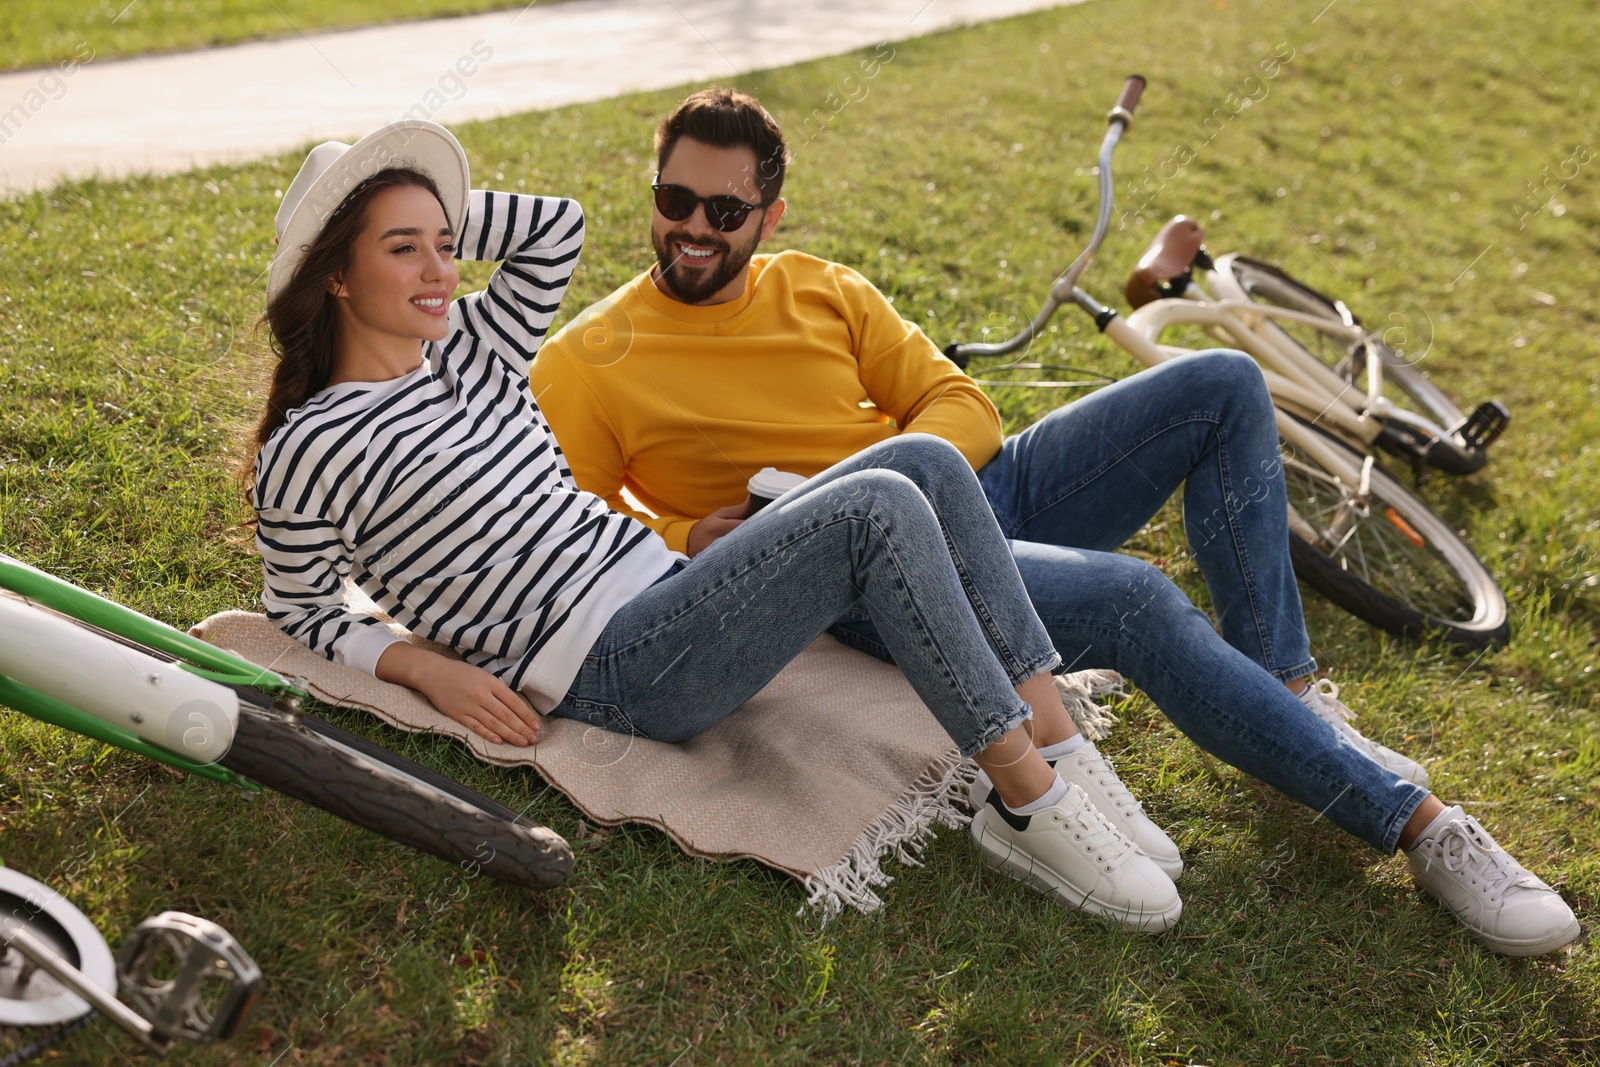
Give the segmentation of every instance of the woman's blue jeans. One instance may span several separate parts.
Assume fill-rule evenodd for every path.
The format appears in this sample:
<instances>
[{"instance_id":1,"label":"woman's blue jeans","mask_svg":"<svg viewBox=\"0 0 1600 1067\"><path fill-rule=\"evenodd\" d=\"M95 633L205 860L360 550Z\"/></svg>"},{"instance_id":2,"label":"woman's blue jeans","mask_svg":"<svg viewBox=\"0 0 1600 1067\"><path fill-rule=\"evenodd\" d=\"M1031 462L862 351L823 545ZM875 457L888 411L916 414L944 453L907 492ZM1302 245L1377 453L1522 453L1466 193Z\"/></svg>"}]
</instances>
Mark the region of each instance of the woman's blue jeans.
<instances>
[{"instance_id":1,"label":"woman's blue jeans","mask_svg":"<svg viewBox=\"0 0 1600 1067\"><path fill-rule=\"evenodd\" d=\"M1009 548L970 468L955 447L935 437L912 434L879 444L829 469L782 497L624 605L602 631L565 698L551 713L611 730L672 742L686 740L713 726L761 688L854 604L863 604L878 622L878 637L963 755L973 755L1013 729L1032 713L1013 687L1061 662L1032 607Z\"/></svg>"},{"instance_id":2,"label":"woman's blue jeans","mask_svg":"<svg viewBox=\"0 0 1600 1067\"><path fill-rule=\"evenodd\" d=\"M1288 553L1286 502L1273 410L1257 365L1245 355L1217 351L1181 358L1112 385L1053 413L1009 440L979 475L1031 598L1068 670L1114 668L1143 690L1181 730L1210 753L1289 795L1385 852L1394 850L1401 828L1427 793L1387 772L1343 740L1285 689L1279 680L1304 676L1314 669ZM1112 552L1149 520L1181 485L1189 546L1208 583L1223 636L1160 571L1139 560ZM857 604L832 632L851 646L889 660L892 651L877 637L877 613Z\"/></svg>"}]
</instances>

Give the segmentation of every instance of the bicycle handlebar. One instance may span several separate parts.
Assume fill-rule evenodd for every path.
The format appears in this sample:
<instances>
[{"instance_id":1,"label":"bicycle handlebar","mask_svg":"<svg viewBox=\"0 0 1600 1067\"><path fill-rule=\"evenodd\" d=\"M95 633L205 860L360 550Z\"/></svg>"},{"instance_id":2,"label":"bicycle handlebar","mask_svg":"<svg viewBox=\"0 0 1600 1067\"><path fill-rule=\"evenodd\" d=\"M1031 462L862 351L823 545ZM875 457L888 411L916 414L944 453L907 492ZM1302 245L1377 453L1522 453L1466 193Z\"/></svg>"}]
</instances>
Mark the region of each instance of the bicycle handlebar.
<instances>
[{"instance_id":1,"label":"bicycle handlebar","mask_svg":"<svg viewBox=\"0 0 1600 1067\"><path fill-rule=\"evenodd\" d=\"M1075 294L1077 282L1101 246L1109 228L1113 206L1112 155L1122 135L1131 124L1133 115L1148 81L1142 75L1134 74L1127 78L1116 104L1107 115L1108 128L1102 142L1097 166L1100 198L1096 224L1089 243L1052 287L1046 302L1034 319L1012 338L998 344L952 343L944 349L944 355L959 367L965 367L972 357L1008 355L1019 350L1032 341L1061 304L1078 298ZM1090 313L1109 317L1115 314L1095 304Z\"/></svg>"},{"instance_id":2,"label":"bicycle handlebar","mask_svg":"<svg viewBox=\"0 0 1600 1067\"><path fill-rule=\"evenodd\" d=\"M1120 111L1129 121L1137 107L1143 91L1147 85L1147 81L1142 75L1132 74L1126 79L1122 92L1108 117L1108 121L1116 117Z\"/></svg>"}]
</instances>

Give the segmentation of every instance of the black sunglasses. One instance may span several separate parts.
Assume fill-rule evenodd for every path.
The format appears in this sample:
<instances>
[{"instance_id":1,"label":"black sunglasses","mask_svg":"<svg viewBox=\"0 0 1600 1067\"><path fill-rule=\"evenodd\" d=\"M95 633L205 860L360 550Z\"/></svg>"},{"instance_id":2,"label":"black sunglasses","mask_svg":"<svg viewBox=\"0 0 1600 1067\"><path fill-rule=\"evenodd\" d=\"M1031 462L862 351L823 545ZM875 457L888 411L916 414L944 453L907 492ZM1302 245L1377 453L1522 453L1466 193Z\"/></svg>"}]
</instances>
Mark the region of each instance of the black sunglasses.
<instances>
[{"instance_id":1,"label":"black sunglasses","mask_svg":"<svg viewBox=\"0 0 1600 1067\"><path fill-rule=\"evenodd\" d=\"M769 206L771 201L751 205L732 195L702 197L682 185L652 183L655 208L668 220L676 222L684 221L691 217L697 206L704 204L707 222L717 231L727 233L742 228L749 213Z\"/></svg>"}]
</instances>

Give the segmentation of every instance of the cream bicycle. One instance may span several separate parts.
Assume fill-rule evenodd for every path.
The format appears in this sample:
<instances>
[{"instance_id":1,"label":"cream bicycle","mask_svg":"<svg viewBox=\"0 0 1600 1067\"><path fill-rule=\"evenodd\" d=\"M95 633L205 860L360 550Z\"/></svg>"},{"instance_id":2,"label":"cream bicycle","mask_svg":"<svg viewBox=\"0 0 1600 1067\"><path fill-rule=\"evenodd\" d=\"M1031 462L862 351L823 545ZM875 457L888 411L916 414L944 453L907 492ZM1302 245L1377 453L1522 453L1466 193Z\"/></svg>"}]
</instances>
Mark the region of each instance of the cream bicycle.
<instances>
[{"instance_id":1,"label":"cream bicycle","mask_svg":"<svg viewBox=\"0 0 1600 1067\"><path fill-rule=\"evenodd\" d=\"M1113 205L1112 154L1130 123L1146 81L1133 75L1112 111L1099 154L1100 209L1090 243L1052 287L1043 309L1015 337L997 344L951 344L944 353L964 368L973 358L994 359L1024 351L1060 305L1070 302L1087 312L1105 335L1147 367L1220 344L1246 352L1259 362L1278 412L1295 573L1308 585L1356 616L1396 635L1434 632L1460 647L1481 648L1503 643L1509 635L1507 603L1498 585L1457 531L1382 470L1375 448L1454 473L1476 471L1510 416L1493 400L1466 415L1377 334L1367 331L1343 303L1324 296L1267 264L1236 255L1210 260L1199 226L1181 216L1166 226L1142 259L1126 290L1136 309L1125 317L1100 303L1077 285L1109 231ZM1039 363L1017 361L983 369L982 374L1045 371ZM1063 383L978 378L985 385L1048 385ZM1386 380L1402 390L1400 400L1384 392Z\"/></svg>"}]
</instances>

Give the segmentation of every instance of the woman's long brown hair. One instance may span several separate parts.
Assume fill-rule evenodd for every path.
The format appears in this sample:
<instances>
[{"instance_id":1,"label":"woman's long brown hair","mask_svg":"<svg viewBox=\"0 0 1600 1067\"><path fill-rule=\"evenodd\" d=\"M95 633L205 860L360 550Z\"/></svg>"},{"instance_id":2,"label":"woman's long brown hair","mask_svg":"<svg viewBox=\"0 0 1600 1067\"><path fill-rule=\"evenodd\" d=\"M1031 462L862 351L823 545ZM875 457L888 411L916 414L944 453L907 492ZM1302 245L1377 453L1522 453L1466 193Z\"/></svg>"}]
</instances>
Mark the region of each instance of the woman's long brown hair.
<instances>
[{"instance_id":1,"label":"woman's long brown hair","mask_svg":"<svg viewBox=\"0 0 1600 1067\"><path fill-rule=\"evenodd\" d=\"M269 301L264 319L269 327L269 344L277 359L268 390L265 407L252 440L257 453L290 412L327 386L339 342L339 318L337 300L329 290L330 281L344 276L350 267L352 246L366 224L367 206L378 193L391 187L422 187L443 203L436 185L425 173L407 168L391 168L379 171L359 185L345 198L307 249L303 261L283 289Z\"/></svg>"}]
</instances>

